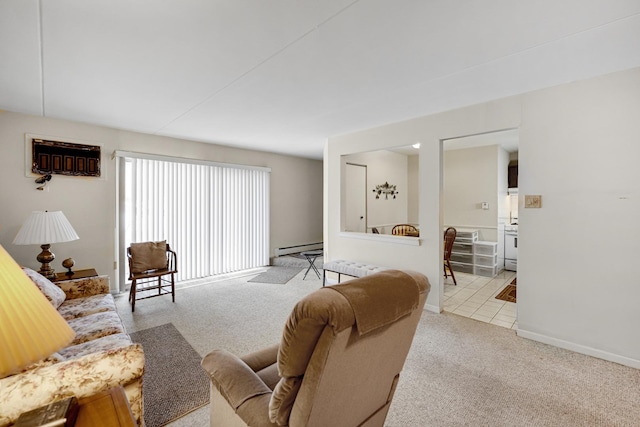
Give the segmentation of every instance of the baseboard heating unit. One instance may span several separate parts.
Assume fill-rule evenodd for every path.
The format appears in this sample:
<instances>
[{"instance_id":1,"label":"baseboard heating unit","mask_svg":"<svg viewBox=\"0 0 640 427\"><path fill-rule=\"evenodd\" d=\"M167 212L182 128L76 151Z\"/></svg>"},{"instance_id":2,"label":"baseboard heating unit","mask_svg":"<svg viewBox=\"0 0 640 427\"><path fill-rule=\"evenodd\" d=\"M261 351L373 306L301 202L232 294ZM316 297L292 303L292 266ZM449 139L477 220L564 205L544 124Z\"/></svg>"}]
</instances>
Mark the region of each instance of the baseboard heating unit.
<instances>
[{"instance_id":1,"label":"baseboard heating unit","mask_svg":"<svg viewBox=\"0 0 640 427\"><path fill-rule=\"evenodd\" d=\"M306 251L316 250L323 249L323 242L317 242L319 243L314 243L298 245L279 248L275 249L275 256L279 256Z\"/></svg>"}]
</instances>

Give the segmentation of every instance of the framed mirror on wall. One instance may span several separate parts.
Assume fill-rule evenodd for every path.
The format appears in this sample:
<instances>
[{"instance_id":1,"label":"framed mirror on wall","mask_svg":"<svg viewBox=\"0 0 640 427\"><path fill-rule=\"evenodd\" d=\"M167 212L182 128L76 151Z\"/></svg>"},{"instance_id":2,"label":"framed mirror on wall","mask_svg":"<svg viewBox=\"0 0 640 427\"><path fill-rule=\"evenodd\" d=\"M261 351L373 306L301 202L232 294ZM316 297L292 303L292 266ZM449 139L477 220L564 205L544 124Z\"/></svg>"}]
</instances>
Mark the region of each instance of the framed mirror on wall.
<instances>
[{"instance_id":1,"label":"framed mirror on wall","mask_svg":"<svg viewBox=\"0 0 640 427\"><path fill-rule=\"evenodd\" d=\"M419 185L418 175L419 161L419 145L341 155L341 232L419 237L419 217L418 213Z\"/></svg>"}]
</instances>

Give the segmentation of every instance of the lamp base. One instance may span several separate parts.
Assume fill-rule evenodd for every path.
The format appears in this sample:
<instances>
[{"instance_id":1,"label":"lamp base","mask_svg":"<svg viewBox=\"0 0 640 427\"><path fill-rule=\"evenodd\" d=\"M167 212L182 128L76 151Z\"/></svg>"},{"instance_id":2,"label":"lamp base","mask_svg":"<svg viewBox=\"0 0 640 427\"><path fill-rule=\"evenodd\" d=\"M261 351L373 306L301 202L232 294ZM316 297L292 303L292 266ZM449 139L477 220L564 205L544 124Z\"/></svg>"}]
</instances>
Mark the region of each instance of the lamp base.
<instances>
[{"instance_id":1,"label":"lamp base","mask_svg":"<svg viewBox=\"0 0 640 427\"><path fill-rule=\"evenodd\" d=\"M37 260L41 263L41 267L39 273L43 276L49 279L52 279L56 277L54 269L49 266L49 263L53 262L55 258L55 254L49 251L51 244L43 244L41 246L42 252L37 256Z\"/></svg>"}]
</instances>

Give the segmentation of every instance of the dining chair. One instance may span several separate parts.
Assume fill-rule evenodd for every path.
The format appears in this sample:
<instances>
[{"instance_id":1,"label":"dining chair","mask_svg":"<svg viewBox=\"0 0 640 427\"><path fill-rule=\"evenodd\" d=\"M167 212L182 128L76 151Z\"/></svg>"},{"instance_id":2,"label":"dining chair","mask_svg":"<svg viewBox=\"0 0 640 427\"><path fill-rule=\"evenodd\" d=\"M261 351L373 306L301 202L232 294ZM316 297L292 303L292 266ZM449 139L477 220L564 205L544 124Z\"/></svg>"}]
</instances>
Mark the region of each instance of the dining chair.
<instances>
[{"instance_id":1,"label":"dining chair","mask_svg":"<svg viewBox=\"0 0 640 427\"><path fill-rule=\"evenodd\" d=\"M392 235L396 235L405 236L409 235L414 236L418 235L419 232L415 226L408 224L398 224L393 227L392 231Z\"/></svg>"},{"instance_id":2,"label":"dining chair","mask_svg":"<svg viewBox=\"0 0 640 427\"><path fill-rule=\"evenodd\" d=\"M456 229L452 227L448 227L444 234L444 275L446 280L447 276L447 268L453 280L455 285L457 286L457 282L450 262L451 254L453 246L457 233Z\"/></svg>"}]
</instances>

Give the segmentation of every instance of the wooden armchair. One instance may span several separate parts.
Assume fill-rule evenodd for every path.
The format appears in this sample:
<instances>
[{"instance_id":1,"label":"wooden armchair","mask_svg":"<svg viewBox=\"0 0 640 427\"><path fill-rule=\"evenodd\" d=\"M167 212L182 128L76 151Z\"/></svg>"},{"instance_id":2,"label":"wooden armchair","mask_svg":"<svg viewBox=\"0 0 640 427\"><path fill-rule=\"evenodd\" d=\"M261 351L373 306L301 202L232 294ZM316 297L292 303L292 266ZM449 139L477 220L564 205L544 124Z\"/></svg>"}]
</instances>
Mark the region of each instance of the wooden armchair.
<instances>
[{"instance_id":1,"label":"wooden armchair","mask_svg":"<svg viewBox=\"0 0 640 427\"><path fill-rule=\"evenodd\" d=\"M164 240L159 242L154 242L132 243L127 250L127 254L129 266L129 278L132 282L130 288L129 299L132 308L132 312L135 311L135 301L152 297L171 294L173 303L175 300L175 273L177 273L177 265L176 254ZM138 296L137 292L143 292L142 296Z\"/></svg>"}]
</instances>

